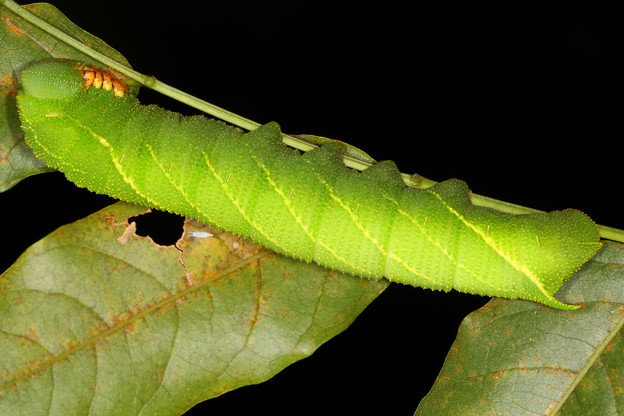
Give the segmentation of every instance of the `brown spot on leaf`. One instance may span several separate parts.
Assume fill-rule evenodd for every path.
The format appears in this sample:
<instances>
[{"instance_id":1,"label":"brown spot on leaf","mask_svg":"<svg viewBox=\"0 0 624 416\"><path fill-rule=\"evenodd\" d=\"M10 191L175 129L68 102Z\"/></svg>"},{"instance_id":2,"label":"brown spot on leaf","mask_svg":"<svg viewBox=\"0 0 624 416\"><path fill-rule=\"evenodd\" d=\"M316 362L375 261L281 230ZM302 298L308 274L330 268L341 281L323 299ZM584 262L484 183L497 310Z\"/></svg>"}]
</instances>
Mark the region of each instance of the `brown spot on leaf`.
<instances>
[{"instance_id":1,"label":"brown spot on leaf","mask_svg":"<svg viewBox=\"0 0 624 416\"><path fill-rule=\"evenodd\" d=\"M35 342L38 342L39 340L37 332L33 329L32 328L27 331L26 336L29 339Z\"/></svg>"},{"instance_id":2,"label":"brown spot on leaf","mask_svg":"<svg viewBox=\"0 0 624 416\"><path fill-rule=\"evenodd\" d=\"M3 20L5 21L6 25L7 28L13 33L20 36L25 34L24 33L24 32L13 24L12 19L9 17L5 17Z\"/></svg>"}]
</instances>

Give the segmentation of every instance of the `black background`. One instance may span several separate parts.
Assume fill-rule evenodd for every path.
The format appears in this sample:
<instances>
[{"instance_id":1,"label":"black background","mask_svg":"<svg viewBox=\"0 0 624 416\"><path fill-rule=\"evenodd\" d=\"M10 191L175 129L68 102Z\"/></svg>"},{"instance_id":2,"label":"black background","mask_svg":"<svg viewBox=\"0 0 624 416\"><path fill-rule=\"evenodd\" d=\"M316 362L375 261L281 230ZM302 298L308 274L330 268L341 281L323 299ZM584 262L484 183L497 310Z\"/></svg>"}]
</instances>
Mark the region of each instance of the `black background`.
<instances>
[{"instance_id":1,"label":"black background","mask_svg":"<svg viewBox=\"0 0 624 416\"><path fill-rule=\"evenodd\" d=\"M136 69L208 101L259 122L278 121L285 132L316 134L352 143L378 160L394 159L402 172L418 173L435 180L457 177L465 180L474 192L540 209L580 208L602 224L624 228L619 211L621 196L622 100L621 21L609 4L589 1L584 3L502 2L498 5L450 4L422 5L412 2L264 1L192 2L114 1L100 2L54 1L55 5L80 27L101 38L124 54ZM392 284L346 331L320 348L312 357L290 366L265 384L240 389L196 406L188 414L234 415L247 414L411 414L434 381L463 317L488 299L455 293L445 294ZM61 225L83 217L114 201L74 187L58 173L31 177L0 196L1 212L19 228L2 256L4 270L25 248ZM197 112L149 91L141 91L140 99L188 114ZM176 222L157 220L157 229L177 233Z\"/></svg>"}]
</instances>

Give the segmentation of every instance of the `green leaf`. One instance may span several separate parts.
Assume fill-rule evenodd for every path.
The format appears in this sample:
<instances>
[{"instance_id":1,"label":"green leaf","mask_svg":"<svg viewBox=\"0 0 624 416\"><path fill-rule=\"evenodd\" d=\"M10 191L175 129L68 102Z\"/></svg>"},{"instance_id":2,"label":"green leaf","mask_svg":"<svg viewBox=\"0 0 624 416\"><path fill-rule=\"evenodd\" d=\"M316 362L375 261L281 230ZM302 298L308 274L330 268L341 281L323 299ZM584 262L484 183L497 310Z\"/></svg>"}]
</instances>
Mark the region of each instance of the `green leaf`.
<instances>
[{"instance_id":1,"label":"green leaf","mask_svg":"<svg viewBox=\"0 0 624 416\"><path fill-rule=\"evenodd\" d=\"M0 37L3 56L0 60L0 138L0 192L7 190L27 177L52 170L46 167L45 163L35 157L30 149L24 142L15 102L15 95L19 86L17 75L29 62L52 57L74 59L89 63L95 63L92 59L50 36L17 16L4 7L0 7ZM70 21L55 7L45 2L25 6L23 7L60 29L64 32L89 45L93 48L119 61L128 64L124 57L101 40L81 29Z\"/></svg>"},{"instance_id":2,"label":"green leaf","mask_svg":"<svg viewBox=\"0 0 624 416\"><path fill-rule=\"evenodd\" d=\"M582 308L574 311L558 311L529 302L496 299L464 319L457 338L432 389L416 410L416 415L588 415L599 409L601 414L616 414L624 403L623 390L624 368L622 359L624 352L621 329L624 322L624 288L621 284L624 267L623 245L607 242L602 250L563 286L559 294L568 302L582 302Z\"/></svg>"},{"instance_id":3,"label":"green leaf","mask_svg":"<svg viewBox=\"0 0 624 416\"><path fill-rule=\"evenodd\" d=\"M384 280L376 282L343 275L279 256L251 242L196 223L187 223L184 236L176 246L157 246L148 238L136 236L126 219L145 210L125 203L118 203L73 224L62 227L28 249L9 270L0 276L0 380L0 414L56 415L105 414L123 414L178 415L197 403L240 386L262 382L292 363L310 355L323 343L345 329L355 318L388 285Z\"/></svg>"}]
</instances>

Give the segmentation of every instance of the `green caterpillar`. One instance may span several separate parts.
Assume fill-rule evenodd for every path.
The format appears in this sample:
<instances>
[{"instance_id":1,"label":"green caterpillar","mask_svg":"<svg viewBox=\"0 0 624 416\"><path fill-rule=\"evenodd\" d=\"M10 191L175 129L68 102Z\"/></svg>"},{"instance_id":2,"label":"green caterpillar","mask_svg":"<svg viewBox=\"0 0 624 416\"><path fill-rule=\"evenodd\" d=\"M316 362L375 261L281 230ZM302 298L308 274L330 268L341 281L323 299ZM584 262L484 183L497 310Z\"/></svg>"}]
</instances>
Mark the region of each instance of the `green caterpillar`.
<instances>
[{"instance_id":1,"label":"green caterpillar","mask_svg":"<svg viewBox=\"0 0 624 416\"><path fill-rule=\"evenodd\" d=\"M104 82L104 89L88 76L101 72L70 61L48 60L33 64L21 72L22 89L16 97L27 143L49 166L59 169L74 183L98 193L187 216L249 238L277 252L308 262L313 261L330 268L374 279L381 278L427 288L531 300L562 309L575 308L554 299L553 292L602 246L595 223L580 211L570 209L543 214L513 215L471 205L467 185L454 178L424 190L405 186L394 163L383 161L360 173L345 166L337 146L326 145L303 154L282 144L279 126L272 122L246 134L221 122L201 117L187 117L153 106L142 106L137 99L124 93L123 86Z\"/></svg>"}]
</instances>

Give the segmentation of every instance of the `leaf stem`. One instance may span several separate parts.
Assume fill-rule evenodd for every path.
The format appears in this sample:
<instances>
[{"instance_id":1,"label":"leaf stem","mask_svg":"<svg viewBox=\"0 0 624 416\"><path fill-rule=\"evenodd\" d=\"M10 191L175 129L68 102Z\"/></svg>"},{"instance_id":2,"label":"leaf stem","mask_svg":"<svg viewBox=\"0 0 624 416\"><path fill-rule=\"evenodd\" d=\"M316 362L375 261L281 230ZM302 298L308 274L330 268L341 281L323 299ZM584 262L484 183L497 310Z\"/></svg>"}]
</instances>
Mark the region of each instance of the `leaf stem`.
<instances>
[{"instance_id":1,"label":"leaf stem","mask_svg":"<svg viewBox=\"0 0 624 416\"><path fill-rule=\"evenodd\" d=\"M154 77L142 74L96 51L69 35L24 9L12 0L0 0L0 4L7 8L20 17L83 53L138 82L147 87L217 118L244 129L251 130L256 129L261 124L195 97L187 93L162 82ZM473 204L491 208L503 212L518 214L536 213L542 211L471 193L471 200ZM419 188L427 188L433 186L436 182L421 176L401 173L403 180L407 186ZM308 151L318 146L314 144L293 136L282 134L283 141L286 145L302 151ZM620 242L624 242L624 230L598 225L601 238ZM343 156L344 162L346 166L360 171L370 167L373 163L348 156Z\"/></svg>"}]
</instances>

